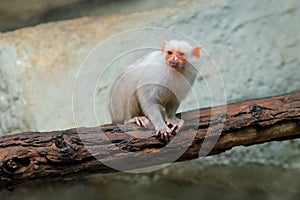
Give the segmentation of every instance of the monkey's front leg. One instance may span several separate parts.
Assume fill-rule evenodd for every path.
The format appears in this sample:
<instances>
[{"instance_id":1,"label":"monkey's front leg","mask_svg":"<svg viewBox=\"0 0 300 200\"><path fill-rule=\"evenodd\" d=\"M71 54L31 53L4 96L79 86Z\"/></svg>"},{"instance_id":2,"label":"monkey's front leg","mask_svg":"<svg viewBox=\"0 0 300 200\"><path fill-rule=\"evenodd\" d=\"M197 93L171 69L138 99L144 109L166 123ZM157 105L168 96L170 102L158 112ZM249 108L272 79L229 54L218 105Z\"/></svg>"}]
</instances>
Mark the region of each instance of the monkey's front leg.
<instances>
[{"instance_id":1,"label":"monkey's front leg","mask_svg":"<svg viewBox=\"0 0 300 200\"><path fill-rule=\"evenodd\" d=\"M184 120L181 119L176 117L176 111L179 105L180 104L176 101L172 102L174 103L170 103L166 110L167 115L166 120L167 125L172 127L171 128L172 132L176 134L177 133L178 133L181 128L182 128L184 124Z\"/></svg>"},{"instance_id":2,"label":"monkey's front leg","mask_svg":"<svg viewBox=\"0 0 300 200\"><path fill-rule=\"evenodd\" d=\"M180 119L175 116L171 117L168 117L166 121L166 122L169 127L170 124L172 132L178 133L181 128L182 128L184 124L184 120Z\"/></svg>"},{"instance_id":3,"label":"monkey's front leg","mask_svg":"<svg viewBox=\"0 0 300 200\"><path fill-rule=\"evenodd\" d=\"M146 115L146 117L147 115L154 126L156 131L156 134L158 137L159 135L162 140L167 141L171 136L172 130L168 127L163 118L164 115L165 117L165 114L163 113L165 109L159 104L151 104L148 102L147 101L147 105L144 106L144 111Z\"/></svg>"}]
</instances>

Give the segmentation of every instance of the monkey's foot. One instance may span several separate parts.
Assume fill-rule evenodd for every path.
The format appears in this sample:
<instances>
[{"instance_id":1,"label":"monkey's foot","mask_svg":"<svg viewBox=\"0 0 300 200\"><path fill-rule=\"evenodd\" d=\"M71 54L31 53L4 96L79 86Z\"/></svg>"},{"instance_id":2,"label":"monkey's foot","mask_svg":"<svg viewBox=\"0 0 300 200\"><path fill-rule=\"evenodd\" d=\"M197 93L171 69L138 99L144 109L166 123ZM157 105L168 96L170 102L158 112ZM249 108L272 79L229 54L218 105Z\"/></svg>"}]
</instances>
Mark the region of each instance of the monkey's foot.
<instances>
[{"instance_id":1,"label":"monkey's foot","mask_svg":"<svg viewBox=\"0 0 300 200\"><path fill-rule=\"evenodd\" d=\"M184 124L184 120L177 118L173 118L171 119L167 119L166 124L167 122L168 127L170 124L172 132L173 133L177 134L181 128L182 128Z\"/></svg>"},{"instance_id":2,"label":"monkey's foot","mask_svg":"<svg viewBox=\"0 0 300 200\"><path fill-rule=\"evenodd\" d=\"M166 141L168 141L171 136L172 132L172 131L169 127L165 126L167 127L160 128L156 128L156 136L160 136L161 140Z\"/></svg>"},{"instance_id":3,"label":"monkey's foot","mask_svg":"<svg viewBox=\"0 0 300 200\"><path fill-rule=\"evenodd\" d=\"M145 128L150 125L151 125L150 121L144 116L136 116L138 117L133 117L133 118L129 120L129 122L134 123L135 123L139 126L145 127Z\"/></svg>"}]
</instances>

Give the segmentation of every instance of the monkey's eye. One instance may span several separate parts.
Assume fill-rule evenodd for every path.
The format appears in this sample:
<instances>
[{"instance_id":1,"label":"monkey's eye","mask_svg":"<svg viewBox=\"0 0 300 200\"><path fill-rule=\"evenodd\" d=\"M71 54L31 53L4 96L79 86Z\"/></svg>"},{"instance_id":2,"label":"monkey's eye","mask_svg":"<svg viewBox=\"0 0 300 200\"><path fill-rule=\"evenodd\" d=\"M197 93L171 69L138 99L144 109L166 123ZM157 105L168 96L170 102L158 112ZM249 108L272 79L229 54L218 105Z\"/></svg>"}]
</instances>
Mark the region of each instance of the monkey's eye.
<instances>
[{"instance_id":1,"label":"monkey's eye","mask_svg":"<svg viewBox=\"0 0 300 200\"><path fill-rule=\"evenodd\" d=\"M186 55L182 52L179 52L178 54L179 56L183 56Z\"/></svg>"},{"instance_id":2,"label":"monkey's eye","mask_svg":"<svg viewBox=\"0 0 300 200\"><path fill-rule=\"evenodd\" d=\"M166 52L170 55L172 55L172 51L168 51Z\"/></svg>"}]
</instances>

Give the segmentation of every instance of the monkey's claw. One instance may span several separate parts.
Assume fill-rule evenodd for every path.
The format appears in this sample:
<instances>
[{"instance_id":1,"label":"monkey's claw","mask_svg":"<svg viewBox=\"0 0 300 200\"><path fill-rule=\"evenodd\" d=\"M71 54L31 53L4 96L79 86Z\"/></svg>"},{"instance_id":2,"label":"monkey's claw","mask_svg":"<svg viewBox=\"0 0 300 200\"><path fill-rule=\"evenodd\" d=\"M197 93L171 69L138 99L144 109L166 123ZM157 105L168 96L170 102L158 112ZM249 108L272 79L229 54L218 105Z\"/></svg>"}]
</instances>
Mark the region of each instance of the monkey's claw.
<instances>
[{"instance_id":1,"label":"monkey's claw","mask_svg":"<svg viewBox=\"0 0 300 200\"><path fill-rule=\"evenodd\" d=\"M164 127L166 128L156 129L156 136L160 137L160 139L164 141L168 141L171 136L172 132L172 130L170 128L166 127Z\"/></svg>"},{"instance_id":2,"label":"monkey's claw","mask_svg":"<svg viewBox=\"0 0 300 200\"><path fill-rule=\"evenodd\" d=\"M166 123L167 123L168 127L170 124L172 132L173 133L177 134L181 128L182 128L184 124L184 120L177 118L173 118L175 119L168 119Z\"/></svg>"},{"instance_id":3,"label":"monkey's claw","mask_svg":"<svg viewBox=\"0 0 300 200\"><path fill-rule=\"evenodd\" d=\"M139 126L145 127L145 128L149 126L150 125L151 125L150 121L144 116L136 116L138 117L133 117L133 118L129 120L129 122L134 123L135 123Z\"/></svg>"}]
</instances>

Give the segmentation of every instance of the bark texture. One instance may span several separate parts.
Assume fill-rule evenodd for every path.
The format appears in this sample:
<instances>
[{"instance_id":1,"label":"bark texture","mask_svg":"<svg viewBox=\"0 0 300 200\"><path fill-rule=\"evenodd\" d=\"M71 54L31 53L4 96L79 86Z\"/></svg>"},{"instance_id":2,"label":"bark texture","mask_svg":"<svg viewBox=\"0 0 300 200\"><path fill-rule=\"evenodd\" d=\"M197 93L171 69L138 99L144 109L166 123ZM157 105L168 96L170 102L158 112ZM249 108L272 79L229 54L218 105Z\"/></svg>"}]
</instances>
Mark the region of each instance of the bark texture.
<instances>
[{"instance_id":1,"label":"bark texture","mask_svg":"<svg viewBox=\"0 0 300 200\"><path fill-rule=\"evenodd\" d=\"M140 128L133 124L125 125L121 127L110 125L103 125L99 127L85 128L75 128L61 131L41 132L28 132L0 137L0 189L13 189L20 184L35 180L52 180L78 177L98 173L109 173L118 171L131 170L168 163L194 159L200 156L206 156L220 153L240 145L247 146L271 141L288 140L300 137L300 92L296 92L279 96L245 101L222 106L200 109L181 113L181 118L185 120L185 125L176 136L172 136L169 142L163 142L154 136L155 132L152 126L148 129Z\"/></svg>"}]
</instances>

